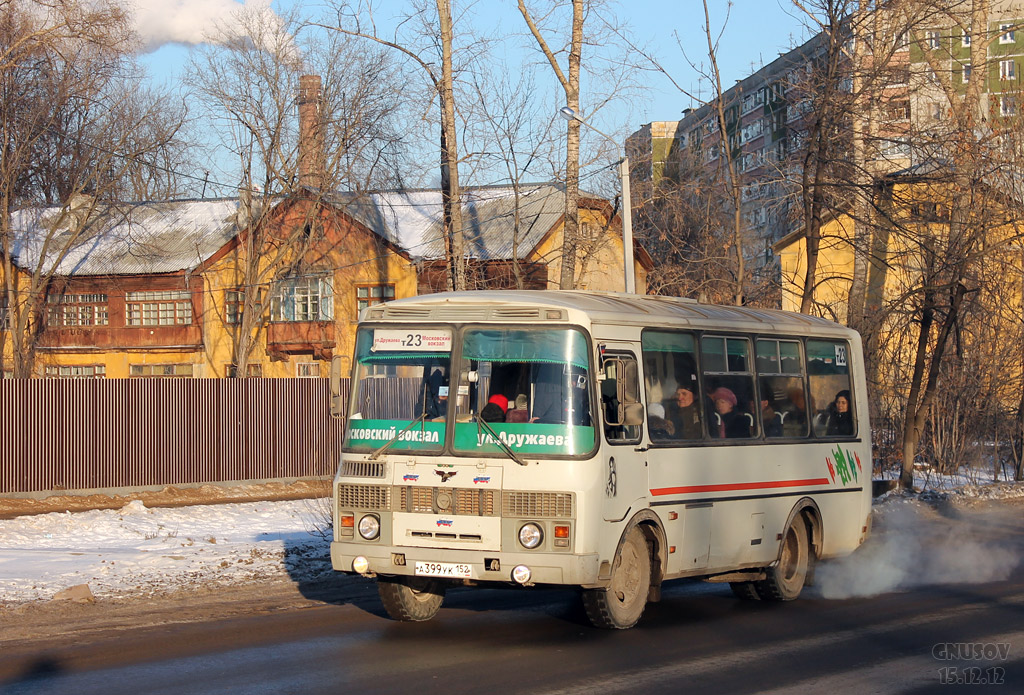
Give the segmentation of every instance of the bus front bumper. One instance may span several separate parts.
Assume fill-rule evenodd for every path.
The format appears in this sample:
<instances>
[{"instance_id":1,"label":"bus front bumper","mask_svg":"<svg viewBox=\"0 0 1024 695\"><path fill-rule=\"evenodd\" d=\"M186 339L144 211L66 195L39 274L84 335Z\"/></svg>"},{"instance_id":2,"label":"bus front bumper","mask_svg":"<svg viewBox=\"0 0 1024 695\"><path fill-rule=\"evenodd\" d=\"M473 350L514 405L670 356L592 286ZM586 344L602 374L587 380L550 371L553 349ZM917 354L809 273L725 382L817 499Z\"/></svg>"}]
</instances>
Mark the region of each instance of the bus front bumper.
<instances>
[{"instance_id":1,"label":"bus front bumper","mask_svg":"<svg viewBox=\"0 0 1024 695\"><path fill-rule=\"evenodd\" d=\"M338 571L361 574L365 576L386 575L415 576L417 562L441 563L447 565L470 565L470 577L451 577L455 580L513 582L512 570L522 564L530 569L531 577L529 584L542 584L584 586L600 585L598 554L536 553L527 552L507 553L495 551L463 550L371 545L372 544L333 541L331 545L331 557L333 568ZM368 564L363 572L356 572L352 562L357 558L364 558Z\"/></svg>"}]
</instances>

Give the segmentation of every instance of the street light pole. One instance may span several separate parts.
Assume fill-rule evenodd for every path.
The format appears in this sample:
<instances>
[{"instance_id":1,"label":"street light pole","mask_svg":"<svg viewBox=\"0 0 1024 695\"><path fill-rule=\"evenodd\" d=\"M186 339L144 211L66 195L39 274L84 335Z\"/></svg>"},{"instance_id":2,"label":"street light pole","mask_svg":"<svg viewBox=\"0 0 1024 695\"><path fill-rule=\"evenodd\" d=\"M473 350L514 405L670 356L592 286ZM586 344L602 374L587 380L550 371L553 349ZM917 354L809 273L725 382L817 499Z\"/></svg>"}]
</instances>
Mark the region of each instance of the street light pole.
<instances>
[{"instance_id":1,"label":"street light pole","mask_svg":"<svg viewBox=\"0 0 1024 695\"><path fill-rule=\"evenodd\" d=\"M620 183L622 203L622 229L624 252L624 275L625 293L632 294L636 293L635 280L634 257L631 212L631 203L629 162L628 155L623 151L623 158L619 161L620 171ZM567 121L576 121L597 133L614 144L619 144L614 139L590 124L581 117L569 106L565 106L559 109L559 114Z\"/></svg>"}]
</instances>

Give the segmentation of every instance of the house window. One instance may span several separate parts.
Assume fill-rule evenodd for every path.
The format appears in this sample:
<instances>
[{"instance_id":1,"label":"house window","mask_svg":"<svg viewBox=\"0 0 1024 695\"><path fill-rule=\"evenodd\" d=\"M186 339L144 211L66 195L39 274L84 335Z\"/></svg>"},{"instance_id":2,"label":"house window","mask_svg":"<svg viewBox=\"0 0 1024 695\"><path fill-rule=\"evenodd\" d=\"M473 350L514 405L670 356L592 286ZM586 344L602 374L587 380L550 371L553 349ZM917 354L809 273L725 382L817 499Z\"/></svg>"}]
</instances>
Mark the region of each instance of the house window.
<instances>
[{"instance_id":1,"label":"house window","mask_svg":"<svg viewBox=\"0 0 1024 695\"><path fill-rule=\"evenodd\" d=\"M387 284L385 285L379 285L357 286L356 290L357 294L357 310L361 311L369 306L396 298L394 285Z\"/></svg>"},{"instance_id":2,"label":"house window","mask_svg":"<svg viewBox=\"0 0 1024 695\"><path fill-rule=\"evenodd\" d=\"M277 322L295 322L328 321L333 319L333 292L328 276L303 276L284 279L275 291L271 299L271 320Z\"/></svg>"},{"instance_id":3,"label":"house window","mask_svg":"<svg viewBox=\"0 0 1024 695\"><path fill-rule=\"evenodd\" d=\"M934 50L940 48L940 32L937 30L927 30L925 33L927 49Z\"/></svg>"},{"instance_id":4,"label":"house window","mask_svg":"<svg viewBox=\"0 0 1024 695\"><path fill-rule=\"evenodd\" d=\"M961 74L962 78L962 82L965 84L969 83L972 71L972 67L970 63L965 63L962 67L962 72Z\"/></svg>"},{"instance_id":5,"label":"house window","mask_svg":"<svg viewBox=\"0 0 1024 695\"><path fill-rule=\"evenodd\" d=\"M1013 60L1001 60L999 66L1001 80L1016 80L1016 62Z\"/></svg>"},{"instance_id":6,"label":"house window","mask_svg":"<svg viewBox=\"0 0 1024 695\"><path fill-rule=\"evenodd\" d=\"M127 293L126 302L126 320L128 326L159 326L190 325L192 321L192 311L191 294L186 291L146 291Z\"/></svg>"},{"instance_id":7,"label":"house window","mask_svg":"<svg viewBox=\"0 0 1024 695\"><path fill-rule=\"evenodd\" d=\"M105 378L105 365L60 365L58 366L46 366L44 370L44 376L48 378L63 378L98 379Z\"/></svg>"},{"instance_id":8,"label":"house window","mask_svg":"<svg viewBox=\"0 0 1024 695\"><path fill-rule=\"evenodd\" d=\"M239 324L244 310L245 300L245 292L242 288L241 289L226 290L224 294L225 318L226 323L231 324ZM254 309L261 313L263 303L262 290L256 290L256 296L254 300Z\"/></svg>"},{"instance_id":9,"label":"house window","mask_svg":"<svg viewBox=\"0 0 1024 695\"><path fill-rule=\"evenodd\" d=\"M1003 95L1000 100L1000 112L1002 116L1015 116L1018 112L1017 98L1015 96Z\"/></svg>"},{"instance_id":10,"label":"house window","mask_svg":"<svg viewBox=\"0 0 1024 695\"><path fill-rule=\"evenodd\" d=\"M108 298L106 294L47 294L48 311L47 324L52 327L75 327L108 325Z\"/></svg>"},{"instance_id":11,"label":"house window","mask_svg":"<svg viewBox=\"0 0 1024 695\"><path fill-rule=\"evenodd\" d=\"M945 119L945 109L942 103L936 102L929 103L929 112L932 121L941 121Z\"/></svg>"},{"instance_id":12,"label":"house window","mask_svg":"<svg viewBox=\"0 0 1024 695\"><path fill-rule=\"evenodd\" d=\"M130 377L160 377L164 378L175 377L193 377L193 364L136 364L129 366L129 373Z\"/></svg>"},{"instance_id":13,"label":"house window","mask_svg":"<svg viewBox=\"0 0 1024 695\"><path fill-rule=\"evenodd\" d=\"M296 363L296 378L321 378L320 363L315 361L313 362L300 362Z\"/></svg>"},{"instance_id":14,"label":"house window","mask_svg":"<svg viewBox=\"0 0 1024 695\"><path fill-rule=\"evenodd\" d=\"M246 365L246 377L251 378L259 378L263 377L262 363L250 363ZM237 366L233 364L227 364L224 371L227 378L233 378L237 377Z\"/></svg>"},{"instance_id":15,"label":"house window","mask_svg":"<svg viewBox=\"0 0 1024 695\"><path fill-rule=\"evenodd\" d=\"M886 117L891 120L908 120L910 117L910 104L909 100L903 100L899 101L892 101L887 104L885 108Z\"/></svg>"},{"instance_id":16,"label":"house window","mask_svg":"<svg viewBox=\"0 0 1024 695\"><path fill-rule=\"evenodd\" d=\"M1015 26L1012 24L1000 24L1000 33L999 44L1011 44L1015 42L1015 30L1011 27Z\"/></svg>"},{"instance_id":17,"label":"house window","mask_svg":"<svg viewBox=\"0 0 1024 695\"><path fill-rule=\"evenodd\" d=\"M0 298L0 331L9 331L10 329L8 298L5 292Z\"/></svg>"},{"instance_id":18,"label":"house window","mask_svg":"<svg viewBox=\"0 0 1024 695\"><path fill-rule=\"evenodd\" d=\"M896 50L900 50L905 49L909 47L909 37L907 32L902 32L896 36L895 42L894 46Z\"/></svg>"},{"instance_id":19,"label":"house window","mask_svg":"<svg viewBox=\"0 0 1024 695\"><path fill-rule=\"evenodd\" d=\"M965 32L962 36L961 43L962 47L971 47L971 35Z\"/></svg>"}]
</instances>

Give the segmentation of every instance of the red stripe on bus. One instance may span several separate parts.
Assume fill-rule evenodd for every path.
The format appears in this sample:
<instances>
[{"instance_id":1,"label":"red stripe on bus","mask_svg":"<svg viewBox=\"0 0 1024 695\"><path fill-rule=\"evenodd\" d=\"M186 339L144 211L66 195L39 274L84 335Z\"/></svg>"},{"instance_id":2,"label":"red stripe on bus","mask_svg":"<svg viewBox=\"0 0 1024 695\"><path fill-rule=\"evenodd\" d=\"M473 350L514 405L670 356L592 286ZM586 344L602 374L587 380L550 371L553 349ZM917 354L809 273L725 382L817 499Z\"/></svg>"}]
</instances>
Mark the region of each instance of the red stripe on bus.
<instances>
[{"instance_id":1,"label":"red stripe on bus","mask_svg":"<svg viewBox=\"0 0 1024 695\"><path fill-rule=\"evenodd\" d=\"M801 487L821 485L827 485L829 482L827 478L775 481L690 486L652 489L650 494L657 496L674 494L697 493L748 490L769 489L787 487Z\"/></svg>"}]
</instances>

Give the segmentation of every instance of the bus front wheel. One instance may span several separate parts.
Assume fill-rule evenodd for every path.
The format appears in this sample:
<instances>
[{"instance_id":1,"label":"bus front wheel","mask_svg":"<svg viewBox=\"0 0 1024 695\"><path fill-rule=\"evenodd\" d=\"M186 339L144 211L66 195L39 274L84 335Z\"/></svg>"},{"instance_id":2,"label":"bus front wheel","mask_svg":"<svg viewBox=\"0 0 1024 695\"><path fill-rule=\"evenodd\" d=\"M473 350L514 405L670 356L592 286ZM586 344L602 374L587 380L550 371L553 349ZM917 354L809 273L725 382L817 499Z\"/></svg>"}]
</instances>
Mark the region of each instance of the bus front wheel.
<instances>
[{"instance_id":1,"label":"bus front wheel","mask_svg":"<svg viewBox=\"0 0 1024 695\"><path fill-rule=\"evenodd\" d=\"M402 621L428 621L437 614L443 602L445 591L445 585L437 580L415 577L379 577L377 581L379 595L385 610L392 619Z\"/></svg>"},{"instance_id":2,"label":"bus front wheel","mask_svg":"<svg viewBox=\"0 0 1024 695\"><path fill-rule=\"evenodd\" d=\"M607 629L626 629L635 625L639 620L645 608L651 583L651 558L643 533L639 528L634 526L627 534L616 556L612 569L611 580L607 588L583 590L583 601L588 617L594 626Z\"/></svg>"},{"instance_id":3,"label":"bus front wheel","mask_svg":"<svg viewBox=\"0 0 1024 695\"><path fill-rule=\"evenodd\" d=\"M779 559L775 566L768 568L765 579L756 582L757 593L763 600L780 601L789 601L797 598L801 592L806 581L810 560L810 546L807 526L803 517L798 514L793 520L783 537Z\"/></svg>"}]
</instances>

